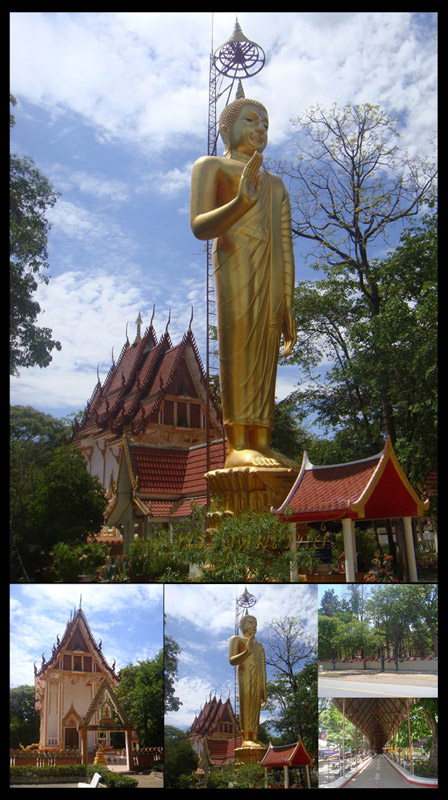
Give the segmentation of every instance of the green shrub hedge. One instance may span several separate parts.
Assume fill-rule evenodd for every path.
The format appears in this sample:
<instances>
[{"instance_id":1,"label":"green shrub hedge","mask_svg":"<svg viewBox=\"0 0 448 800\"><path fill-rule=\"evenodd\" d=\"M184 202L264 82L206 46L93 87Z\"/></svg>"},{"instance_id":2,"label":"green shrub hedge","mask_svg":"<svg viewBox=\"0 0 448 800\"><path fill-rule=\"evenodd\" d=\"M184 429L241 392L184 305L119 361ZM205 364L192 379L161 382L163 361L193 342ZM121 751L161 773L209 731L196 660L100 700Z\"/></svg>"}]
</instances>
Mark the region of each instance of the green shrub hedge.
<instances>
[{"instance_id":1,"label":"green shrub hedge","mask_svg":"<svg viewBox=\"0 0 448 800\"><path fill-rule=\"evenodd\" d=\"M51 777L54 778L73 778L74 782L79 780L85 782L90 781L96 771L101 774L101 782L105 784L107 788L136 788L138 785L138 780L126 774L110 772L105 766L96 766L79 764L77 765L45 766L44 767L26 766L16 766L10 767L10 783L19 782L17 779L27 778L31 782L40 782L40 780Z\"/></svg>"}]
</instances>

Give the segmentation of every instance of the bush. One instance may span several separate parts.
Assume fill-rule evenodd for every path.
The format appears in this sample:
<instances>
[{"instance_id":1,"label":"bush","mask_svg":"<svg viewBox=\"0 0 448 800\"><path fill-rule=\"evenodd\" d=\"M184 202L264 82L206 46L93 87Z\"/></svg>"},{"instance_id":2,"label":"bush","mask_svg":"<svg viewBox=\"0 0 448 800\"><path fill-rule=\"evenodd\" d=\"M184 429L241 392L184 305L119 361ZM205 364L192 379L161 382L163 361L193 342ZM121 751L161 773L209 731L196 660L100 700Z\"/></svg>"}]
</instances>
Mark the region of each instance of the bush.
<instances>
[{"instance_id":1,"label":"bush","mask_svg":"<svg viewBox=\"0 0 448 800\"><path fill-rule=\"evenodd\" d=\"M54 581L59 582L70 583L77 582L79 574L95 575L96 571L104 564L108 553L108 545L96 542L73 544L65 542L58 542L53 548L50 553L51 560L51 566L49 569L49 575Z\"/></svg>"},{"instance_id":2,"label":"bush","mask_svg":"<svg viewBox=\"0 0 448 800\"><path fill-rule=\"evenodd\" d=\"M188 567L185 558L185 554L172 545L164 534L159 534L144 540L138 540L132 544L128 555L123 562L127 571L132 579L143 576L147 580L171 581L176 578L185 579Z\"/></svg>"},{"instance_id":3,"label":"bush","mask_svg":"<svg viewBox=\"0 0 448 800\"><path fill-rule=\"evenodd\" d=\"M138 780L130 776L111 772L105 766L94 766L79 764L77 765L67 765L42 767L28 766L24 766L10 767L10 783L19 782L17 779L26 778L33 782L38 782L44 778L73 778L73 782L80 781L86 782L91 780L96 771L101 774L101 782L105 784L107 788L134 788L138 787Z\"/></svg>"},{"instance_id":4,"label":"bush","mask_svg":"<svg viewBox=\"0 0 448 800\"><path fill-rule=\"evenodd\" d=\"M243 582L247 580L261 582L274 579L279 582L288 582L290 578L290 567L293 555L289 548L289 530L287 525L269 513L248 511L236 516L224 517L218 528L210 536L210 544L206 545L204 533L184 538L183 547L187 550L189 561L208 568L205 575L204 580L223 582Z\"/></svg>"}]
</instances>

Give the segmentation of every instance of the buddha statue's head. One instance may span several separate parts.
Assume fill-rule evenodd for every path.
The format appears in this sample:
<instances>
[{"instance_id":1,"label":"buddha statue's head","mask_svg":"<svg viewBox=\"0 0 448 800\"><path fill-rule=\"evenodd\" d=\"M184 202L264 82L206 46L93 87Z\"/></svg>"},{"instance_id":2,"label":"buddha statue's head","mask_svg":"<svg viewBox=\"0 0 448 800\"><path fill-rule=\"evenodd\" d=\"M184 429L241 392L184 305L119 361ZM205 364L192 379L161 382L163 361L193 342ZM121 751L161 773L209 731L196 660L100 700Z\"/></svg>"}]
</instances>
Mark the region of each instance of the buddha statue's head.
<instances>
[{"instance_id":1,"label":"buddha statue's head","mask_svg":"<svg viewBox=\"0 0 448 800\"><path fill-rule=\"evenodd\" d=\"M224 156L231 157L232 149L241 150L241 148L263 151L267 142L268 114L266 108L258 101L239 96L236 100L226 106L220 115L219 124L219 131L225 147Z\"/></svg>"},{"instance_id":2,"label":"buddha statue's head","mask_svg":"<svg viewBox=\"0 0 448 800\"><path fill-rule=\"evenodd\" d=\"M253 615L245 614L241 619L239 626L243 635L246 631L249 627L255 634L257 627L257 620Z\"/></svg>"}]
</instances>

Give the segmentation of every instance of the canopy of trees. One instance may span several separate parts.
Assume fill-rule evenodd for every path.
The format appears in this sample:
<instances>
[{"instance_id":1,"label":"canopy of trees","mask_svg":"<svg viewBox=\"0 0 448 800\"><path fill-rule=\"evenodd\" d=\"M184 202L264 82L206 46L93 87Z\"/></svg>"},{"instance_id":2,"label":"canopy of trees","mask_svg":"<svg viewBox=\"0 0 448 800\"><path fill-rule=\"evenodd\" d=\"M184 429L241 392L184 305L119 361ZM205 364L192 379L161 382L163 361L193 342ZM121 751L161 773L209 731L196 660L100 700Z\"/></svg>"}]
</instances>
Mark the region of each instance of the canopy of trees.
<instances>
[{"instance_id":1,"label":"canopy of trees","mask_svg":"<svg viewBox=\"0 0 448 800\"><path fill-rule=\"evenodd\" d=\"M344 597L340 600L333 589L324 592L319 610L318 626L319 638L319 659L353 658L358 652L363 657L378 657L384 652L392 657L438 655L438 584L375 585L374 586L354 585L347 587Z\"/></svg>"},{"instance_id":2,"label":"canopy of trees","mask_svg":"<svg viewBox=\"0 0 448 800\"><path fill-rule=\"evenodd\" d=\"M437 234L434 197L436 172L433 164L420 158L411 158L399 148L396 122L378 107L367 104L330 109L313 108L295 122L297 158L290 168L283 164L277 167L289 181L293 208L293 231L311 264L325 276L317 281L300 281L295 294L297 341L292 358L299 368L298 382L306 387L294 393L302 420L304 411L312 414L333 439L327 455L321 443L317 443L317 458L310 447L310 456L316 464L360 458L379 451L388 433L412 482L422 480L437 463L436 443L437 253Z\"/></svg>"},{"instance_id":3,"label":"canopy of trees","mask_svg":"<svg viewBox=\"0 0 448 800\"><path fill-rule=\"evenodd\" d=\"M103 514L106 502L103 489L96 478L91 477L86 469L85 458L79 450L71 445L63 444L64 438L69 429L67 421L55 419L30 407L13 406L11 410L10 443L10 521L13 547L11 568L13 580L45 580L45 570L50 549L58 542L72 543L85 541L88 534L98 531L103 523Z\"/></svg>"}]
</instances>

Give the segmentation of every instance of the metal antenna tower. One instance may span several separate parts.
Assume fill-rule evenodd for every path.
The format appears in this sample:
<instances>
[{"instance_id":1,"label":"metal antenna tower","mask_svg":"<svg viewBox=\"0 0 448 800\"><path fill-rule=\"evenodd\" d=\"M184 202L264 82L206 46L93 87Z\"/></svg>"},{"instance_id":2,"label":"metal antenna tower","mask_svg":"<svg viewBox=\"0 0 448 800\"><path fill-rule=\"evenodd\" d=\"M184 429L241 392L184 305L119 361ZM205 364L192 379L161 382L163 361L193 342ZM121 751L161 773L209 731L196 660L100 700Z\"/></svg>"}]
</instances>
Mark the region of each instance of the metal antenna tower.
<instances>
[{"instance_id":1,"label":"metal antenna tower","mask_svg":"<svg viewBox=\"0 0 448 800\"><path fill-rule=\"evenodd\" d=\"M208 145L208 155L216 156L218 135L217 102L227 93L225 107L229 102L235 81L254 76L263 68L265 61L265 53L259 45L247 39L242 31L237 18L232 36L214 52L213 47L213 13L212 16L212 37L210 59L209 84ZM216 343L212 353L210 341L216 342L216 335L212 335L212 329L216 327L216 309L214 297L214 291L211 248L213 243L208 239L206 246L207 262L206 312L206 444L207 473L210 469L210 376L218 374ZM207 482L207 508L210 503L209 486Z\"/></svg>"}]
</instances>

